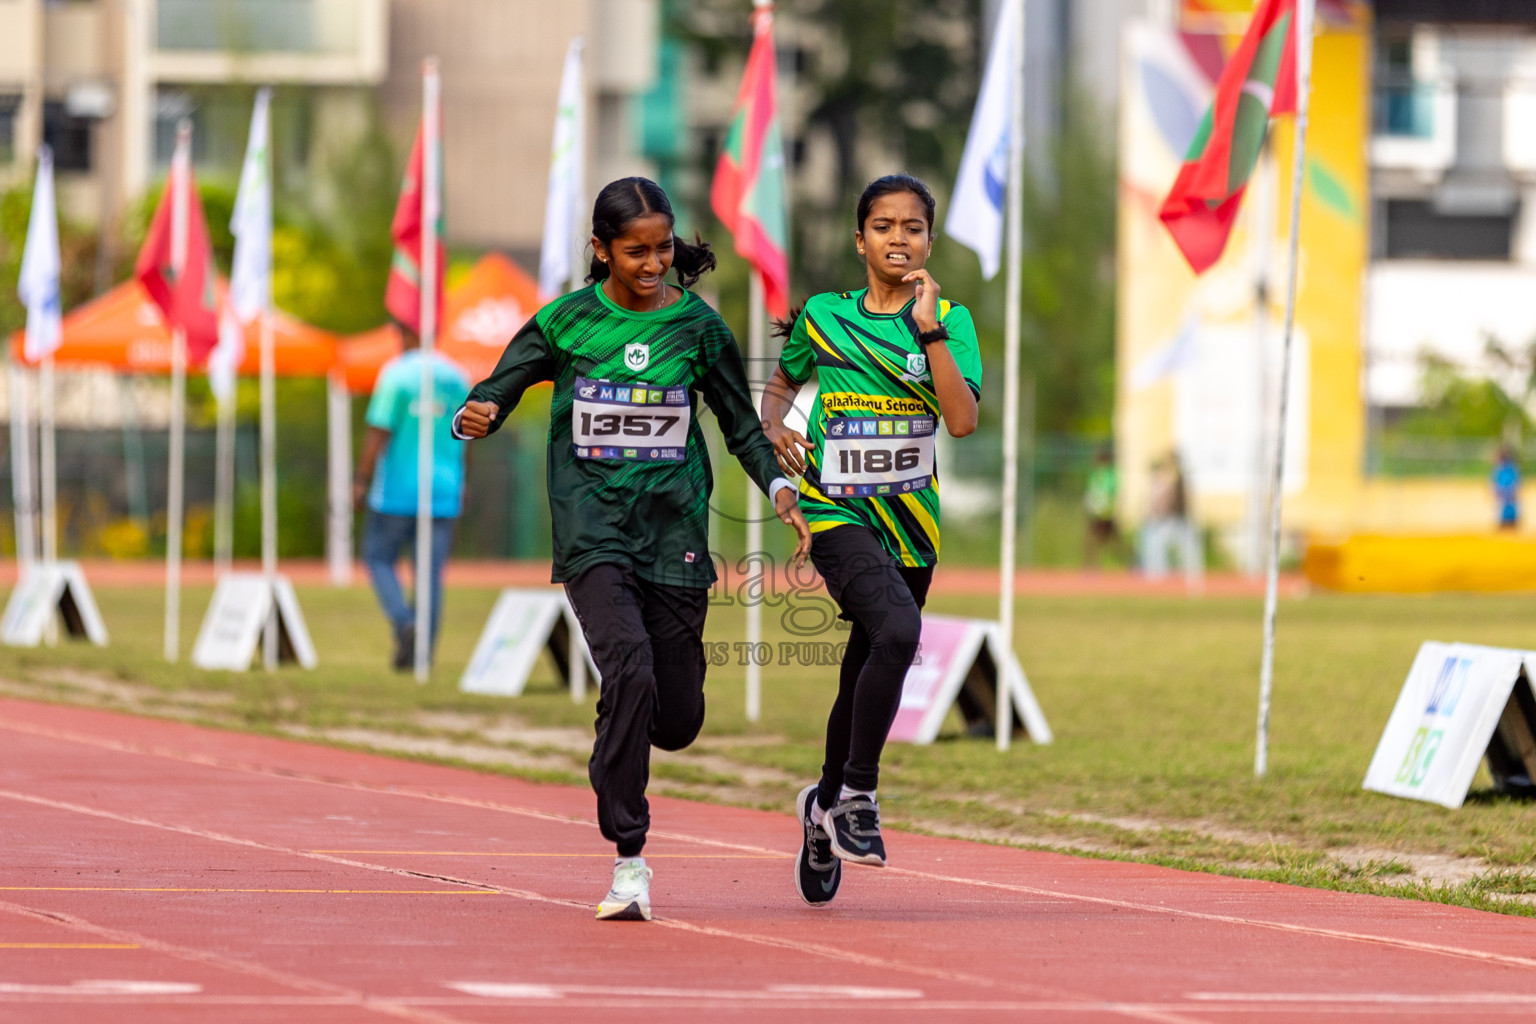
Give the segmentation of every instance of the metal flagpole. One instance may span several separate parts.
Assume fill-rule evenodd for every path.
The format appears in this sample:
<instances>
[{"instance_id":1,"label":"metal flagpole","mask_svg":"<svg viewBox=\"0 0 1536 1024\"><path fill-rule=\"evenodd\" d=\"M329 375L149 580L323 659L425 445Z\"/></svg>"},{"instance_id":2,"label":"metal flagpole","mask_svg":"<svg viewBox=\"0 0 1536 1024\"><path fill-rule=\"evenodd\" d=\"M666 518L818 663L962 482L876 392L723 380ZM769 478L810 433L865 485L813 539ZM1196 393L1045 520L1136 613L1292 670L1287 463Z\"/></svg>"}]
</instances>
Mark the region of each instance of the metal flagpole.
<instances>
[{"instance_id":1,"label":"metal flagpole","mask_svg":"<svg viewBox=\"0 0 1536 1024\"><path fill-rule=\"evenodd\" d=\"M29 371L14 357L9 364L11 415L12 491L15 514L16 549L19 568L26 569L38 556L35 485L33 457Z\"/></svg>"},{"instance_id":2,"label":"metal flagpole","mask_svg":"<svg viewBox=\"0 0 1536 1024\"><path fill-rule=\"evenodd\" d=\"M262 549L262 570L266 588L272 595L272 603L263 633L264 665L269 671L277 666L279 651L279 616L276 595L277 553L277 485L275 451L275 348L271 294L272 277L269 272L267 301L260 315L260 398L261 412L260 429Z\"/></svg>"},{"instance_id":3,"label":"metal flagpole","mask_svg":"<svg viewBox=\"0 0 1536 1024\"><path fill-rule=\"evenodd\" d=\"M1266 144L1257 163L1249 200L1255 240L1253 253L1255 385L1258 398L1254 450L1255 462L1245 518L1244 569L1252 576L1258 575L1264 563L1266 515L1268 494L1266 487L1270 444L1265 422L1270 393L1268 346L1270 259L1274 241L1274 169L1270 147Z\"/></svg>"},{"instance_id":4,"label":"metal flagpole","mask_svg":"<svg viewBox=\"0 0 1536 1024\"><path fill-rule=\"evenodd\" d=\"M58 560L57 499L56 418L54 356L51 351L42 359L40 377L41 388L40 407L41 518L42 556L45 565L52 566ZM58 615L49 616L44 638L49 647L58 642Z\"/></svg>"},{"instance_id":5,"label":"metal flagpole","mask_svg":"<svg viewBox=\"0 0 1536 1024\"><path fill-rule=\"evenodd\" d=\"M421 278L419 283L421 376L418 400L418 495L415 579L415 677L418 683L426 683L429 679L431 646L432 548L432 480L435 421L433 371L437 310L437 223L440 185L438 104L441 85L436 57L423 61L423 156Z\"/></svg>"},{"instance_id":6,"label":"metal flagpole","mask_svg":"<svg viewBox=\"0 0 1536 1024\"><path fill-rule=\"evenodd\" d=\"M185 410L187 355L185 330L177 325L172 332L171 412L169 446L164 654L168 661L175 662L179 657L180 580L183 534ZM184 117L178 124L177 157L173 162L172 183L172 270L178 277L185 269L188 241L188 186L192 124Z\"/></svg>"},{"instance_id":7,"label":"metal flagpole","mask_svg":"<svg viewBox=\"0 0 1536 1024\"><path fill-rule=\"evenodd\" d=\"M585 204L586 200L586 117L585 110L587 81L584 39L578 37L574 42L581 56L582 85L573 115L571 153L571 197L570 210L574 248L571 261L569 290L574 291L584 286L589 267L582 258L589 235Z\"/></svg>"},{"instance_id":8,"label":"metal flagpole","mask_svg":"<svg viewBox=\"0 0 1536 1024\"><path fill-rule=\"evenodd\" d=\"M758 600L749 600L746 610L747 663L746 668L746 714L748 721L757 722L761 715L761 669L756 656L762 636L762 597L766 597L772 585L770 576ZM749 294L748 353L749 382L753 379L764 359L766 324L765 296L761 276L754 270L749 272L750 287ZM755 482L749 478L747 484L746 529L747 559L757 558L765 571L772 572L773 568L763 551L762 496ZM753 407L757 408L761 398L761 388L752 386Z\"/></svg>"},{"instance_id":9,"label":"metal flagpole","mask_svg":"<svg viewBox=\"0 0 1536 1024\"><path fill-rule=\"evenodd\" d=\"M1006 751L1011 743L1013 716L1009 686L1013 645L1013 604L1015 583L1020 385L1021 297L1023 136L1024 122L1024 0L1006 0L1017 7L1017 34L1011 49L1010 81L1011 87L1006 224L1005 356L1004 379L1004 453L1001 537L999 621L1003 663L997 666L996 718L996 749Z\"/></svg>"},{"instance_id":10,"label":"metal flagpole","mask_svg":"<svg viewBox=\"0 0 1536 1024\"><path fill-rule=\"evenodd\" d=\"M343 370L333 369L327 376L328 477L329 511L327 546L330 582L335 587L349 587L352 576L351 433L351 407Z\"/></svg>"},{"instance_id":11,"label":"metal flagpole","mask_svg":"<svg viewBox=\"0 0 1536 1024\"><path fill-rule=\"evenodd\" d=\"M230 570L232 561L234 480L235 400L232 394L228 399L218 401L216 428L216 455L214 560L216 576L221 576Z\"/></svg>"},{"instance_id":12,"label":"metal flagpole","mask_svg":"<svg viewBox=\"0 0 1536 1024\"><path fill-rule=\"evenodd\" d=\"M1298 274L1300 220L1305 168L1305 148L1309 109L1315 0L1299 0L1296 11L1297 104L1291 189L1289 256L1286 307L1279 388L1274 461L1271 485L1270 530L1255 764L1255 775L1262 778L1267 772L1268 737L1273 675L1274 634L1277 608L1279 559L1286 433Z\"/></svg>"},{"instance_id":13,"label":"metal flagpole","mask_svg":"<svg viewBox=\"0 0 1536 1024\"><path fill-rule=\"evenodd\" d=\"M56 430L56 399L54 367L54 356L51 351L41 362L40 427L41 498L41 515L42 557L45 564L52 564L58 560L58 542L56 509L57 501Z\"/></svg>"}]
</instances>

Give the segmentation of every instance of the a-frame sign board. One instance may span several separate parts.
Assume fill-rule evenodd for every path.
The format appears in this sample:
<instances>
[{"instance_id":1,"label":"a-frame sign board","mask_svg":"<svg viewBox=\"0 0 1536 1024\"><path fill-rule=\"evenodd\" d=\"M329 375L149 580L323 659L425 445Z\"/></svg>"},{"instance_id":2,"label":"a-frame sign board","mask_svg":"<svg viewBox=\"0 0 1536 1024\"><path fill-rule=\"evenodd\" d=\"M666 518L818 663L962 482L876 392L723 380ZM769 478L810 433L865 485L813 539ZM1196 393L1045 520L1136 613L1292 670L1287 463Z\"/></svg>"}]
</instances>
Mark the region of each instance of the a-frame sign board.
<instances>
[{"instance_id":1,"label":"a-frame sign board","mask_svg":"<svg viewBox=\"0 0 1536 1024\"><path fill-rule=\"evenodd\" d=\"M1000 628L995 622L924 614L919 655L905 677L900 705L888 738L892 740L926 744L935 740L951 706L958 705L971 735L994 736L999 665L1006 665L1015 729L1037 743L1050 743L1053 736L1020 664L1012 652L1003 652Z\"/></svg>"},{"instance_id":2,"label":"a-frame sign board","mask_svg":"<svg viewBox=\"0 0 1536 1024\"><path fill-rule=\"evenodd\" d=\"M1536 702L1530 683L1536 671L1536 652L1427 641L1421 646L1374 755L1363 786L1367 789L1456 808L1462 806L1480 761L1486 758L1497 791L1536 796Z\"/></svg>"},{"instance_id":3,"label":"a-frame sign board","mask_svg":"<svg viewBox=\"0 0 1536 1024\"><path fill-rule=\"evenodd\" d=\"M87 640L98 646L106 646L108 635L83 573L76 562L34 562L23 569L0 620L0 641L11 646L36 646L44 640L56 613L62 621L68 637Z\"/></svg>"},{"instance_id":4,"label":"a-frame sign board","mask_svg":"<svg viewBox=\"0 0 1536 1024\"><path fill-rule=\"evenodd\" d=\"M260 573L225 573L219 580L193 649L192 662L200 668L246 671L261 648L265 625L270 617L275 617L278 636L278 663L298 663L302 668L313 669L317 664L317 656L290 580L280 574L268 577Z\"/></svg>"},{"instance_id":5,"label":"a-frame sign board","mask_svg":"<svg viewBox=\"0 0 1536 1024\"><path fill-rule=\"evenodd\" d=\"M559 674L569 686L573 700L584 700L588 676L601 683L578 620L563 591L551 589L513 589L503 590L486 623L472 657L460 681L461 691L498 696L520 696L541 652L548 650Z\"/></svg>"}]
</instances>

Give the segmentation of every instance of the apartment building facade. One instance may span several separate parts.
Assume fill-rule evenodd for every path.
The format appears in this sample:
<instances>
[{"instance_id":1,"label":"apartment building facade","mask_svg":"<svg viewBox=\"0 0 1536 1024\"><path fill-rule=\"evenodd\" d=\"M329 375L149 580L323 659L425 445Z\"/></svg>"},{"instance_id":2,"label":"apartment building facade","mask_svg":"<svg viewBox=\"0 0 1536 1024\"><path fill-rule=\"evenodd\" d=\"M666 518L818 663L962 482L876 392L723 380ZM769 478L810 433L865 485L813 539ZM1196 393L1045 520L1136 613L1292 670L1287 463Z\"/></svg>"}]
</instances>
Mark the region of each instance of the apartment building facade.
<instances>
[{"instance_id":1,"label":"apartment building facade","mask_svg":"<svg viewBox=\"0 0 1536 1024\"><path fill-rule=\"evenodd\" d=\"M196 144L200 163L211 155L237 162L244 133L212 132L208 106L226 89L240 90L247 101L257 85L311 88L330 98L370 88L383 80L386 68L388 0L0 0L0 112L0 174L11 180L28 176L37 145L45 140L53 149L64 203L70 215L85 222L110 221L152 184L168 159L177 119L191 115L203 138Z\"/></svg>"},{"instance_id":2,"label":"apartment building facade","mask_svg":"<svg viewBox=\"0 0 1536 1024\"><path fill-rule=\"evenodd\" d=\"M1528 357L1536 337L1536 153L1536 5L1517 2L1428 2L1424 0L1378 0L1375 10L1373 124L1371 143L1372 252L1367 287L1365 391L1377 418L1388 418L1421 402L1426 358L1441 360L1472 376L1498 378L1513 395L1525 390L1521 366L1511 366L1498 352Z\"/></svg>"}]
</instances>

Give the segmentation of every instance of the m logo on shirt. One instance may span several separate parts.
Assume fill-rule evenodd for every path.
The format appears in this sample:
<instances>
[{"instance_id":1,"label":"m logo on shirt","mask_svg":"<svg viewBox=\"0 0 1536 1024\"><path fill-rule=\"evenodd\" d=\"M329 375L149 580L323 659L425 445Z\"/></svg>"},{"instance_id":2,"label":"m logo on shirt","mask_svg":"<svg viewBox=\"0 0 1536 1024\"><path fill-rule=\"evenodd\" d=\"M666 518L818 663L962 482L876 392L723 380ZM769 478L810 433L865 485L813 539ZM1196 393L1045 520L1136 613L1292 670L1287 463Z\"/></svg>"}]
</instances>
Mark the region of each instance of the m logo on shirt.
<instances>
[{"instance_id":1,"label":"m logo on shirt","mask_svg":"<svg viewBox=\"0 0 1536 1024\"><path fill-rule=\"evenodd\" d=\"M633 343L626 346L625 353L625 364L630 370L637 371L645 369L649 363L649 344Z\"/></svg>"},{"instance_id":2,"label":"m logo on shirt","mask_svg":"<svg viewBox=\"0 0 1536 1024\"><path fill-rule=\"evenodd\" d=\"M909 374L914 377L920 377L927 371L927 366L926 355L922 353L914 353L906 355L907 369Z\"/></svg>"}]
</instances>

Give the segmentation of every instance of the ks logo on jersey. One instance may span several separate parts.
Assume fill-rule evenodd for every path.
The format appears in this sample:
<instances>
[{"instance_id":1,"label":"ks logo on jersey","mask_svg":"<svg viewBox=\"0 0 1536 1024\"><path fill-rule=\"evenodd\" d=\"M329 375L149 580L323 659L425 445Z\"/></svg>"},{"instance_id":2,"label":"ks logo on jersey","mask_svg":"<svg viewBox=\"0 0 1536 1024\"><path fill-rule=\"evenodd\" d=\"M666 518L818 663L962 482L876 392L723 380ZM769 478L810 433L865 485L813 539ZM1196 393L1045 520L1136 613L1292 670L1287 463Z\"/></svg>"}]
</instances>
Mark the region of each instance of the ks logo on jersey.
<instances>
[{"instance_id":1,"label":"ks logo on jersey","mask_svg":"<svg viewBox=\"0 0 1536 1024\"><path fill-rule=\"evenodd\" d=\"M625 363L628 368L635 371L644 370L649 364L649 344L633 343L626 346L625 353Z\"/></svg>"},{"instance_id":2,"label":"ks logo on jersey","mask_svg":"<svg viewBox=\"0 0 1536 1024\"><path fill-rule=\"evenodd\" d=\"M906 355L907 369L909 374L914 377L920 377L927 371L927 366L926 355L922 353L915 353Z\"/></svg>"}]
</instances>

